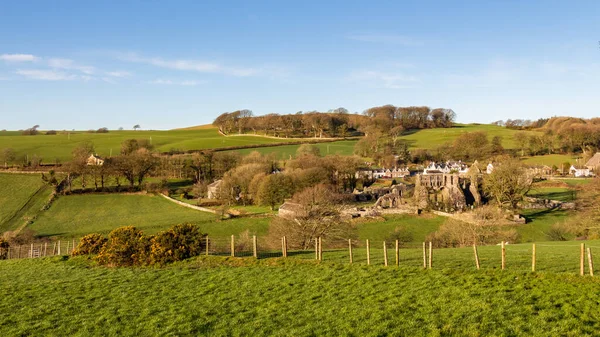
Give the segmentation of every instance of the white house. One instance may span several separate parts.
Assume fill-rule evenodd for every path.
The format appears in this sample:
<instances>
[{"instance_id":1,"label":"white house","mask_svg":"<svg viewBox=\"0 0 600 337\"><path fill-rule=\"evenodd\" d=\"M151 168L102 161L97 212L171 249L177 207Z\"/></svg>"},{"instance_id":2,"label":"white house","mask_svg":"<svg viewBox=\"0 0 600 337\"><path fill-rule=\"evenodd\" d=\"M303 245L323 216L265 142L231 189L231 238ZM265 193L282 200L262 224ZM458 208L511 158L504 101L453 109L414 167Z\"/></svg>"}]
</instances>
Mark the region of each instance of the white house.
<instances>
[{"instance_id":1,"label":"white house","mask_svg":"<svg viewBox=\"0 0 600 337\"><path fill-rule=\"evenodd\" d=\"M91 154L88 158L86 162L87 165L90 166L102 166L104 163L104 159L94 154Z\"/></svg>"},{"instance_id":2,"label":"white house","mask_svg":"<svg viewBox=\"0 0 600 337\"><path fill-rule=\"evenodd\" d=\"M572 165L569 170L570 174L572 174L576 177L588 177L592 174L590 174L590 170L588 167L582 166L578 166Z\"/></svg>"}]
</instances>

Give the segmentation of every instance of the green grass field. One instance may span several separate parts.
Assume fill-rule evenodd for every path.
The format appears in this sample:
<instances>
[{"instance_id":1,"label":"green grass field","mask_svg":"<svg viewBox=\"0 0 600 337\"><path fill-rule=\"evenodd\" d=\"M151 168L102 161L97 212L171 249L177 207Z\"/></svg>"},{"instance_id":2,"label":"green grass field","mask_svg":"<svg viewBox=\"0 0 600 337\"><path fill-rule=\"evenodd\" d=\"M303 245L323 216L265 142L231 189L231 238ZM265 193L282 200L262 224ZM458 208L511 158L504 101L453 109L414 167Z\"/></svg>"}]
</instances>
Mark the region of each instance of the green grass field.
<instances>
[{"instance_id":1,"label":"green grass field","mask_svg":"<svg viewBox=\"0 0 600 337\"><path fill-rule=\"evenodd\" d=\"M171 150L194 150L247 145L274 144L299 140L297 139L281 139L250 135L225 137L219 134L216 128L210 127L195 128L164 131L111 131L105 134L90 133L83 131L63 131L56 135L48 135L24 136L17 132L0 132L0 149L13 148L19 157L36 155L43 158L44 163L65 162L71 159L71 150L82 142L89 141L94 143L97 153L102 156L115 155L119 153L121 143L127 139L149 139L157 150L164 152ZM428 129L411 131L401 138L408 141L411 147L430 149L453 140L462 133L468 132L483 131L487 132L490 138L497 135L503 137L503 145L507 148L514 148L515 144L512 138L517 131L491 125L458 124L454 127L446 129ZM323 155L331 154L352 155L356 140L341 140L336 142L317 144ZM284 146L261 148L255 149L262 153L276 153L279 158L287 158L294 155L298 145L284 145ZM253 149L238 150L244 154L250 153Z\"/></svg>"},{"instance_id":2,"label":"green grass field","mask_svg":"<svg viewBox=\"0 0 600 337\"><path fill-rule=\"evenodd\" d=\"M600 328L600 282L598 278L576 276L578 247L561 248L551 261L569 268L569 274L510 270L514 265L514 253L527 247L508 246L506 271L488 268L492 262L499 267L499 247L490 247L494 261L488 260L486 249L481 249L483 271L474 270L471 249L434 250L434 270L423 270L402 261L400 268L327 262L333 253L324 252L324 263L291 259L268 259L200 257L165 268L98 268L84 257L69 259L56 258L0 261L0 290L4 297L0 304L0 334L4 336L27 335L66 335L89 336L124 335L148 336L163 335L260 336L395 336L399 335L422 336L593 336ZM540 259L546 252L540 245L538 252ZM470 265L458 269L463 260Z\"/></svg>"},{"instance_id":3,"label":"green grass field","mask_svg":"<svg viewBox=\"0 0 600 337\"><path fill-rule=\"evenodd\" d=\"M123 226L135 226L150 234L166 229L175 224L184 223L194 223L200 226L201 231L215 237L227 237L231 235L237 235L246 230L258 235L263 235L267 232L269 218L259 217L248 217L223 220L218 220L216 215L186 208L175 204L159 196L148 195L106 194L67 195L59 197L48 211L44 212L29 228L35 231L37 235L59 238L77 238L90 233L99 233L106 234L116 228Z\"/></svg>"},{"instance_id":4,"label":"green grass field","mask_svg":"<svg viewBox=\"0 0 600 337\"><path fill-rule=\"evenodd\" d=\"M0 232L11 231L16 229L24 224L26 220L34 216L38 213L50 196L51 189L42 182L40 175L36 174L0 174Z\"/></svg>"},{"instance_id":5,"label":"green grass field","mask_svg":"<svg viewBox=\"0 0 600 337\"><path fill-rule=\"evenodd\" d=\"M157 150L165 152L173 149L180 150L186 150L205 149L235 146L279 143L294 140L289 138L284 140L253 136L237 136L225 137L220 135L215 127L206 129L188 130L154 131L111 131L105 134L89 133L82 131L68 133L64 131L57 135L48 135L24 136L14 132L0 132L0 149L13 148L19 156L34 155L41 156L46 163L52 163L58 161L65 162L71 160L71 151L81 143L87 141L93 142L97 153L102 156L116 155L120 152L121 144L126 139L149 139Z\"/></svg>"},{"instance_id":6,"label":"green grass field","mask_svg":"<svg viewBox=\"0 0 600 337\"><path fill-rule=\"evenodd\" d=\"M490 140L495 136L501 136L503 139L502 143L505 148L511 149L516 147L513 137L515 133L520 132L517 130L513 130L498 126L485 124L457 124L454 128L427 129L411 131L411 133L400 138L409 142L410 146L415 148L430 149L435 148L447 142L451 142L463 133L472 132L483 131L487 133Z\"/></svg>"},{"instance_id":7,"label":"green grass field","mask_svg":"<svg viewBox=\"0 0 600 337\"><path fill-rule=\"evenodd\" d=\"M526 164L535 165L547 165L551 167L554 165L560 169L563 164L567 162L572 164L576 164L576 160L581 158L575 156L559 154L549 154L551 155L546 155L529 157L525 157L521 160ZM564 167L565 171L568 171L569 167Z\"/></svg>"},{"instance_id":8,"label":"green grass field","mask_svg":"<svg viewBox=\"0 0 600 337\"><path fill-rule=\"evenodd\" d=\"M321 155L333 155L337 154L347 156L354 155L354 147L357 141L355 140L342 140L334 142L313 144L315 146L320 150ZM270 154L274 153L277 159L288 159L291 157L295 157L296 152L300 145L283 145L281 146L250 149L234 150L244 155L246 155L253 151L257 151L263 154Z\"/></svg>"},{"instance_id":9,"label":"green grass field","mask_svg":"<svg viewBox=\"0 0 600 337\"><path fill-rule=\"evenodd\" d=\"M428 235L438 230L439 226L447 219L439 216L431 215L416 216L410 215L391 215L384 217L385 221L369 221L361 223L357 226L359 239L364 240L368 239L381 241L389 239L390 235L398 228L402 229L404 233L408 233L413 242L423 242Z\"/></svg>"}]
</instances>

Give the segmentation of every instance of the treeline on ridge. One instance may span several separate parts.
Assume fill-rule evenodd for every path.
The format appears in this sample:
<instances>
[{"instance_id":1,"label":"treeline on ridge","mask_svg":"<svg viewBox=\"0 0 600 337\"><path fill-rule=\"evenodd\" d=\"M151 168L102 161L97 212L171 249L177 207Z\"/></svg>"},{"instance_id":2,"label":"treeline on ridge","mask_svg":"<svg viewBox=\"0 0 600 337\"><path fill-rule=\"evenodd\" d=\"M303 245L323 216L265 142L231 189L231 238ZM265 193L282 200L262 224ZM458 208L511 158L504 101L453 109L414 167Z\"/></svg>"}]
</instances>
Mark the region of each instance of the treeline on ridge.
<instances>
[{"instance_id":1,"label":"treeline on ridge","mask_svg":"<svg viewBox=\"0 0 600 337\"><path fill-rule=\"evenodd\" d=\"M224 134L232 134L258 133L282 137L312 137L316 138L358 136L368 134L369 130L378 129L385 132L397 127L402 130L451 127L456 116L453 110L442 108L433 109L423 106L398 107L391 105L385 105L367 109L361 114L350 114L347 109L343 108L334 109L327 112L299 112L295 114L269 114L261 116L254 116L251 110L247 109L224 113L217 117L213 123Z\"/></svg>"}]
</instances>

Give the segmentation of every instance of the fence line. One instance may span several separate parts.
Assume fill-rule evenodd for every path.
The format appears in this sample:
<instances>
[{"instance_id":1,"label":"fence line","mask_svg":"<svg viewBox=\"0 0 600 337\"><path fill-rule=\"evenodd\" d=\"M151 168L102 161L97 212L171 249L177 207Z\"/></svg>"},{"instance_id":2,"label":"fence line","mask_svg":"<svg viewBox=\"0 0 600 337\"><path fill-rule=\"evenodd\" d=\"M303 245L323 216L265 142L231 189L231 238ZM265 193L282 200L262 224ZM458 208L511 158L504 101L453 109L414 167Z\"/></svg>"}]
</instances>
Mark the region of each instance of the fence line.
<instances>
[{"instance_id":1,"label":"fence line","mask_svg":"<svg viewBox=\"0 0 600 337\"><path fill-rule=\"evenodd\" d=\"M320 237L314 238L314 256L309 249L291 250L287 236L282 237L278 248L264 238L248 237L213 238L207 236L202 240L201 255L212 256L228 256L236 258L253 258L257 259L278 258L313 259L317 261L328 261L341 263L389 266L419 266L420 260L424 269L442 268L461 269L491 269L529 271L552 271L577 273L577 262L579 262L579 275L584 276L586 272L586 259L589 276L594 276L593 250L596 246L587 246L583 242L579 246L579 261L577 261L577 245L559 245L532 244L530 249L523 249L522 245L515 247L503 243L498 246L472 246L472 251L467 247L463 249L434 249L432 242L423 242L421 249L415 247L401 248L401 243L395 239L395 264L390 263L388 253L388 242L382 241L379 249L373 248L372 240L359 241L348 239L346 249L340 241L334 243L330 242L328 248L324 250L324 245L328 243ZM41 242L10 246L6 249L0 249L0 259L14 259L37 258L66 255L72 255L80 240L64 240L52 242ZM548 247L557 247L568 248L563 251L544 249ZM563 262L571 260L572 264ZM553 253L548 259L549 252Z\"/></svg>"}]
</instances>

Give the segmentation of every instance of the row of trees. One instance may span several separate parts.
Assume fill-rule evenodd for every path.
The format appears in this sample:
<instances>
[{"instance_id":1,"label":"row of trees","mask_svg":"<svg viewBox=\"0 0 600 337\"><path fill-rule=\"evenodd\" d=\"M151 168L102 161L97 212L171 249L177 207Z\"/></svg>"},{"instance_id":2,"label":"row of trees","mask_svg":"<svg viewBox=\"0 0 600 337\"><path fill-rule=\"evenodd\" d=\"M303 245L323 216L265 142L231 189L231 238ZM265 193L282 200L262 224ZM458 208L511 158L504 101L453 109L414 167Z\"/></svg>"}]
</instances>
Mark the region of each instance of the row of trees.
<instances>
[{"instance_id":1,"label":"row of trees","mask_svg":"<svg viewBox=\"0 0 600 337\"><path fill-rule=\"evenodd\" d=\"M80 177L82 189L86 189L87 185L93 183L96 190L100 189L104 189L108 179L114 179L117 189L120 189L122 182L127 182L132 190L136 185L140 188L144 180L147 177L156 169L159 164L159 158L152 152L153 148L146 140L139 140L131 139L123 142L120 155L103 159L103 164L89 163L88 158L95 153L93 143L89 142L85 142L81 144L72 151L72 161L63 167L67 175L66 182L66 186L71 192L73 180Z\"/></svg>"},{"instance_id":2,"label":"row of trees","mask_svg":"<svg viewBox=\"0 0 600 337\"><path fill-rule=\"evenodd\" d=\"M369 108L362 115L356 114L349 114L347 109L343 108L334 109L327 112L300 112L288 115L270 114L262 116L254 116L251 110L240 110L224 113L216 118L213 123L224 134L236 133L241 134L249 132L271 134L275 136L296 136L321 138L325 136L334 137L345 137L350 133L357 131L365 135L376 132L386 133L395 132L412 129L451 127L456 116L452 109L433 109L424 106L398 107L391 105Z\"/></svg>"}]
</instances>

